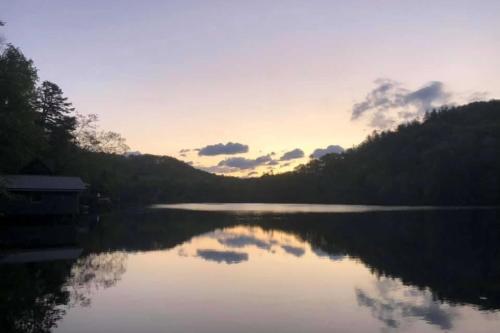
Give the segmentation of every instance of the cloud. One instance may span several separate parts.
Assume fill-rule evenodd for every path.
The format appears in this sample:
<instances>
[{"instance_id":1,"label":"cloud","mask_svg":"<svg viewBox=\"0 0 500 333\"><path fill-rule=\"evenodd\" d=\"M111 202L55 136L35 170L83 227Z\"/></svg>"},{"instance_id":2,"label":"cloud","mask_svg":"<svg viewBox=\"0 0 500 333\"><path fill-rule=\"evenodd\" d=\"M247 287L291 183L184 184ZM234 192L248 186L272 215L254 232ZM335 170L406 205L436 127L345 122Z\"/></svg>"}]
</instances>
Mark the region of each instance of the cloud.
<instances>
[{"instance_id":1,"label":"cloud","mask_svg":"<svg viewBox=\"0 0 500 333\"><path fill-rule=\"evenodd\" d=\"M139 156L143 154L139 151L128 151L130 152L126 152L125 155L126 157L133 156Z\"/></svg>"},{"instance_id":2,"label":"cloud","mask_svg":"<svg viewBox=\"0 0 500 333\"><path fill-rule=\"evenodd\" d=\"M241 248L249 246L255 246L261 249L268 250L272 247L272 243L267 241L261 240L256 237L252 235L230 235L230 236L217 240L222 244L229 247L237 248Z\"/></svg>"},{"instance_id":3,"label":"cloud","mask_svg":"<svg viewBox=\"0 0 500 333\"><path fill-rule=\"evenodd\" d=\"M181 149L181 151L180 149L178 153L179 155L179 156L183 157L187 157L187 155L190 151L191 153L191 149Z\"/></svg>"},{"instance_id":4,"label":"cloud","mask_svg":"<svg viewBox=\"0 0 500 333\"><path fill-rule=\"evenodd\" d=\"M415 319L419 319L444 331L452 331L454 326L454 321L461 316L454 308L444 304L435 298L431 291L403 285L401 282L394 279L381 277L373 280L373 286L368 292L360 288L355 288L355 292L358 305L369 308L373 317L379 320L389 328L406 328L413 323Z\"/></svg>"},{"instance_id":5,"label":"cloud","mask_svg":"<svg viewBox=\"0 0 500 333\"><path fill-rule=\"evenodd\" d=\"M346 256L345 255L340 253L332 254L326 252L322 250L317 248L313 248L312 250L315 254L316 256L321 257L328 258L333 261L340 261L346 258Z\"/></svg>"},{"instance_id":6,"label":"cloud","mask_svg":"<svg viewBox=\"0 0 500 333\"><path fill-rule=\"evenodd\" d=\"M305 250L302 248L289 245L281 245L282 249L286 252L297 257L300 257L304 255L305 254Z\"/></svg>"},{"instance_id":7,"label":"cloud","mask_svg":"<svg viewBox=\"0 0 500 333\"><path fill-rule=\"evenodd\" d=\"M433 300L431 296L423 294L417 299L398 299L393 296L380 296L379 298L370 296L363 289L355 288L356 298L359 305L367 307L371 309L372 316L383 322L388 328L397 328L403 326L408 326L409 321L413 318L417 318L421 319L427 323L438 327L442 330L449 331L453 329L453 322L458 316L453 310L453 308L448 308ZM415 302L420 300L420 304Z\"/></svg>"},{"instance_id":8,"label":"cloud","mask_svg":"<svg viewBox=\"0 0 500 333\"><path fill-rule=\"evenodd\" d=\"M436 103L442 104L447 102L450 96L447 92L445 92L443 83L438 81L432 81L425 86L415 91L408 93L405 97L402 106L408 105L412 105L416 106L419 111L424 112L434 107Z\"/></svg>"},{"instance_id":9,"label":"cloud","mask_svg":"<svg viewBox=\"0 0 500 333\"><path fill-rule=\"evenodd\" d=\"M280 161L286 161L300 158L304 157L304 153L302 149L297 148L283 154L280 159Z\"/></svg>"},{"instance_id":10,"label":"cloud","mask_svg":"<svg viewBox=\"0 0 500 333\"><path fill-rule=\"evenodd\" d=\"M197 250L197 256L202 258L208 261L213 261L218 263L235 264L243 262L248 260L248 254L243 252L227 251L212 250L208 249L202 250Z\"/></svg>"},{"instance_id":11,"label":"cloud","mask_svg":"<svg viewBox=\"0 0 500 333\"><path fill-rule=\"evenodd\" d=\"M215 165L213 166L195 166L199 169L207 172L219 174L226 174L235 172L237 169L224 166Z\"/></svg>"},{"instance_id":12,"label":"cloud","mask_svg":"<svg viewBox=\"0 0 500 333\"><path fill-rule=\"evenodd\" d=\"M228 142L227 144L220 143L212 145L208 145L202 148L199 148L198 153L199 156L207 156L226 155L230 155L248 152L249 148L248 145L246 145L239 143Z\"/></svg>"},{"instance_id":13,"label":"cloud","mask_svg":"<svg viewBox=\"0 0 500 333\"><path fill-rule=\"evenodd\" d=\"M339 154L343 152L344 152L344 148L338 145L329 145L329 146L325 148L321 148L315 149L313 153L309 156L312 158L316 158L317 159L327 154Z\"/></svg>"},{"instance_id":14,"label":"cloud","mask_svg":"<svg viewBox=\"0 0 500 333\"><path fill-rule=\"evenodd\" d=\"M252 170L260 166L274 166L279 164L279 161L272 158L271 154L267 154L258 157L254 159L241 157L231 157L220 161L217 165L211 166L198 166L199 169L209 172L214 173L223 174L227 174L232 173L243 170ZM251 172L246 176L254 176L258 174L257 172Z\"/></svg>"},{"instance_id":15,"label":"cloud","mask_svg":"<svg viewBox=\"0 0 500 333\"><path fill-rule=\"evenodd\" d=\"M386 129L391 127L398 122L394 119L388 116L384 113L379 111L373 114L371 119L369 123L370 127L376 128L379 129ZM406 117L404 117L407 121L409 117L405 116Z\"/></svg>"},{"instance_id":16,"label":"cloud","mask_svg":"<svg viewBox=\"0 0 500 333\"><path fill-rule=\"evenodd\" d=\"M483 91L481 92L475 92L466 97L466 101L469 103L473 102L484 101L488 100L490 95L488 92Z\"/></svg>"},{"instance_id":17,"label":"cloud","mask_svg":"<svg viewBox=\"0 0 500 333\"><path fill-rule=\"evenodd\" d=\"M415 90L410 90L406 88L399 82L388 79L379 79L375 81L376 87L368 93L363 101L354 104L351 114L351 119L356 120L365 115L370 115L371 119L369 124L373 127L383 129L390 127L399 121L414 119L419 116L423 115L425 111L441 106L449 102L452 95L446 91L444 84L439 81L431 81L420 88Z\"/></svg>"},{"instance_id":18,"label":"cloud","mask_svg":"<svg viewBox=\"0 0 500 333\"><path fill-rule=\"evenodd\" d=\"M264 155L254 159L250 159L239 157L228 158L219 162L218 165L220 167L226 167L238 169L242 170L243 169L253 169L261 165L264 165L272 162L273 160L270 155Z\"/></svg>"}]
</instances>

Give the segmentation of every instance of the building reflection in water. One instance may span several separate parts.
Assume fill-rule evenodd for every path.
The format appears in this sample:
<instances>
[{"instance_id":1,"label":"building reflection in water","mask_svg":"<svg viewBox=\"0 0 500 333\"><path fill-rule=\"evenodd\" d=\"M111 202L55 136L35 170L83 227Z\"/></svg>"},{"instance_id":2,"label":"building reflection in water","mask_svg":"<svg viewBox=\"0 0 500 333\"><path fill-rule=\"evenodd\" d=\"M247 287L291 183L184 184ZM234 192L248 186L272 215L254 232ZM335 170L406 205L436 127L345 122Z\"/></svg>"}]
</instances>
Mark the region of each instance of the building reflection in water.
<instances>
[{"instance_id":1,"label":"building reflection in water","mask_svg":"<svg viewBox=\"0 0 500 333\"><path fill-rule=\"evenodd\" d=\"M88 331L106 329L123 332L168 330L202 332L266 332L271 330L293 332L306 331L317 332L341 331L424 332L452 331L459 332L497 332L499 325L499 292L495 284L500 278L499 223L496 217L462 213L451 216L433 215L429 212L407 215L396 213L331 216L327 215L290 215L278 217L229 215L223 214L179 213L168 215L153 212L140 216L110 216L88 233L80 234L69 242L58 242L52 246L3 251L0 260L1 327L13 332Z\"/></svg>"}]
</instances>

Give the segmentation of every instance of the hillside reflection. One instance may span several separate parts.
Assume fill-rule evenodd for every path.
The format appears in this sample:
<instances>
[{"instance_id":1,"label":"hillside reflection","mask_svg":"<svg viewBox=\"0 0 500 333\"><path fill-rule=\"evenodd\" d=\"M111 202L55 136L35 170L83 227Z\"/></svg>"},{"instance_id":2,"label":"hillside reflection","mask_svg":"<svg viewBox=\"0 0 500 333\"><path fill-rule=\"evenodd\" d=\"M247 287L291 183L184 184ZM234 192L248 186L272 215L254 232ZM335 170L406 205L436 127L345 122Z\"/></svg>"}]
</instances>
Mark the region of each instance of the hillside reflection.
<instances>
[{"instance_id":1,"label":"hillside reflection","mask_svg":"<svg viewBox=\"0 0 500 333\"><path fill-rule=\"evenodd\" d=\"M455 329L455 322L468 317L473 309L484 311L482 315L495 314L493 321L497 321L496 310L500 309L500 222L496 211L391 212L360 214L231 215L233 214L153 210L130 214L118 214L105 217L95 228L76 237L72 245L82 249L79 257L33 262L12 260L12 251L3 251L0 257L0 269L1 327L10 332L51 332L71 309L92 306L92 299L108 289L119 288L122 280L126 277L130 258L154 251L168 251L186 260L186 265L198 265L196 261L228 268L243 265L261 265L260 270L287 263L307 264L309 268L348 262L352 265L359 263L371 272L361 285L353 285L351 294L359 311L368 311L371 317L388 329L404 330L418 322L424 322L439 330ZM52 254L59 244L51 247Z\"/></svg>"},{"instance_id":2,"label":"hillside reflection","mask_svg":"<svg viewBox=\"0 0 500 333\"><path fill-rule=\"evenodd\" d=\"M356 290L356 297L359 305L370 309L372 315L383 323L389 328L397 328L409 325L413 318L421 319L430 324L435 325L443 330L449 330L453 328L453 320L459 316L458 310L446 304L436 301L428 290L422 290L412 287L408 287L392 279L382 278L373 282L375 291L371 292L358 288Z\"/></svg>"}]
</instances>

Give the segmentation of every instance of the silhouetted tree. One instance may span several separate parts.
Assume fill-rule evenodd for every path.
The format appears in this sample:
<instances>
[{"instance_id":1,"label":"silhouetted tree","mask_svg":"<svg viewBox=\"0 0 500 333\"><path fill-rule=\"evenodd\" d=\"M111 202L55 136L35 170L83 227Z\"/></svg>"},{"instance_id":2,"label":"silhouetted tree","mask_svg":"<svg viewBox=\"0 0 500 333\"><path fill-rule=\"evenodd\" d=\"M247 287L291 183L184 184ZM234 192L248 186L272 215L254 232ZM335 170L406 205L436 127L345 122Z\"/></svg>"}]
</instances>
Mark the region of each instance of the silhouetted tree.
<instances>
[{"instance_id":1,"label":"silhouetted tree","mask_svg":"<svg viewBox=\"0 0 500 333\"><path fill-rule=\"evenodd\" d=\"M47 134L49 143L57 143L59 144L72 141L73 139L73 132L76 126L76 118L71 115L74 111L72 105L67 98L63 96L63 92L57 84L45 80L38 89L38 101L37 105L39 109L40 115L39 120L41 125Z\"/></svg>"},{"instance_id":2,"label":"silhouetted tree","mask_svg":"<svg viewBox=\"0 0 500 333\"><path fill-rule=\"evenodd\" d=\"M76 119L74 115L74 108L67 98L63 96L63 92L57 84L45 80L37 90L37 106L39 114L39 125L43 128L46 138L48 144L47 157L55 162L56 170L63 170L65 167L69 158L70 151L74 148L74 132L76 125Z\"/></svg>"},{"instance_id":3,"label":"silhouetted tree","mask_svg":"<svg viewBox=\"0 0 500 333\"><path fill-rule=\"evenodd\" d=\"M14 172L31 159L38 155L45 143L42 130L36 123L38 119L38 115L36 111L36 93L37 71L32 61L26 58L20 50L11 45L7 45L0 53L0 166L0 172Z\"/></svg>"},{"instance_id":4,"label":"silhouetted tree","mask_svg":"<svg viewBox=\"0 0 500 333\"><path fill-rule=\"evenodd\" d=\"M76 141L79 147L87 151L92 152L115 154L125 154L129 149L125 142L127 141L117 132L99 130L97 124L98 120L98 116L94 114L85 115L77 114L77 124L75 132Z\"/></svg>"},{"instance_id":5,"label":"silhouetted tree","mask_svg":"<svg viewBox=\"0 0 500 333\"><path fill-rule=\"evenodd\" d=\"M95 189L123 202L146 203L164 201L305 202L388 204L496 205L500 200L500 101L480 102L430 111L422 120L403 124L391 131L374 132L361 144L340 154L330 154L299 167L295 171L249 179L216 176L194 168L171 157L150 155L124 156L128 149L123 137L118 133L98 129L96 115L77 115L60 88L54 83L46 81L37 89L37 72L32 62L12 45L6 45L0 52L0 173L17 172L34 158L49 159L55 167L55 174L69 174L81 176Z\"/></svg>"}]
</instances>

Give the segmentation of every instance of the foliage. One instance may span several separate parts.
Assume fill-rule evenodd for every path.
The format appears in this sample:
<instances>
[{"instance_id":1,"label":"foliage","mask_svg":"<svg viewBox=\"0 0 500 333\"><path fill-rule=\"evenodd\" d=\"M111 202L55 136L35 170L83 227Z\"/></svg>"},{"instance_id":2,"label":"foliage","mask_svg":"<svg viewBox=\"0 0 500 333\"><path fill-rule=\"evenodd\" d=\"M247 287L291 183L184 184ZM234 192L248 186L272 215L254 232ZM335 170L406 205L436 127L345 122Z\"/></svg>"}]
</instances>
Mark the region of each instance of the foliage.
<instances>
[{"instance_id":1,"label":"foliage","mask_svg":"<svg viewBox=\"0 0 500 333\"><path fill-rule=\"evenodd\" d=\"M37 105L40 115L39 119L40 125L44 128L48 135L50 143L61 143L61 139L66 142L72 141L76 123L76 118L70 115L74 110L71 103L67 101L67 98L63 96L62 90L55 84L45 80L38 89L37 97L38 97Z\"/></svg>"},{"instance_id":2,"label":"foliage","mask_svg":"<svg viewBox=\"0 0 500 333\"><path fill-rule=\"evenodd\" d=\"M124 154L129 151L129 147L126 145L125 140L120 134L115 132L98 130L98 116L94 114L85 115L81 114L77 114L77 124L75 134L78 146L82 149L91 152L115 154Z\"/></svg>"},{"instance_id":3,"label":"foliage","mask_svg":"<svg viewBox=\"0 0 500 333\"><path fill-rule=\"evenodd\" d=\"M500 199L500 100L489 102L479 102L457 107L449 107L431 111L422 122L413 122L401 125L394 131L375 133L367 138L361 145L340 155L327 155L317 162L308 164L297 172L297 176L312 181L316 187L316 192L322 192L322 200L348 202L383 203L405 204L409 203L430 204L497 204Z\"/></svg>"},{"instance_id":4,"label":"foliage","mask_svg":"<svg viewBox=\"0 0 500 333\"><path fill-rule=\"evenodd\" d=\"M0 51L0 173L17 173L26 165L36 159L47 161L53 168L55 173L69 173L74 172L75 158L81 155L82 151L115 154L125 154L129 149L123 137L116 132L97 130L97 116L93 115L86 116L78 115L72 105L64 95L62 90L57 84L47 81L38 84L38 77L37 70L32 61L17 48L9 44Z\"/></svg>"},{"instance_id":5,"label":"foliage","mask_svg":"<svg viewBox=\"0 0 500 333\"><path fill-rule=\"evenodd\" d=\"M54 162L55 170L62 170L67 166L71 153L74 148L74 132L76 124L76 119L73 115L74 109L72 105L64 95L60 87L50 81L44 81L37 90L37 101L38 123L44 132L47 148L42 155Z\"/></svg>"},{"instance_id":6,"label":"foliage","mask_svg":"<svg viewBox=\"0 0 500 333\"><path fill-rule=\"evenodd\" d=\"M32 61L26 58L20 50L9 44L0 53L0 173L17 173L33 159L49 161L55 174L78 175L91 185L90 190L110 197L116 202L141 204L155 202L203 201L208 202L313 202L391 204L495 205L500 201L500 101L480 102L430 111L423 120L403 124L393 131L375 132L357 147L338 154L330 154L314 160L292 172L277 175L267 174L259 178L245 179L217 176L195 169L187 164L170 157L149 155L125 156L128 148L121 134L99 129L97 115L77 114L60 87L47 81L38 86L37 71Z\"/></svg>"},{"instance_id":7,"label":"foliage","mask_svg":"<svg viewBox=\"0 0 500 333\"><path fill-rule=\"evenodd\" d=\"M1 163L0 167L2 171L12 172L18 169L35 157L41 152L44 142L42 128L36 125L38 118L36 107L37 90L36 92L37 71L32 61L27 59L19 49L10 44L0 52L0 159Z\"/></svg>"}]
</instances>

